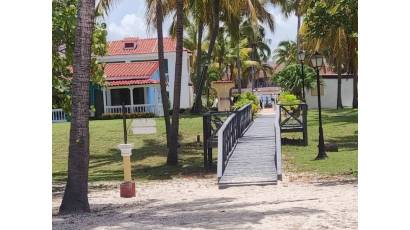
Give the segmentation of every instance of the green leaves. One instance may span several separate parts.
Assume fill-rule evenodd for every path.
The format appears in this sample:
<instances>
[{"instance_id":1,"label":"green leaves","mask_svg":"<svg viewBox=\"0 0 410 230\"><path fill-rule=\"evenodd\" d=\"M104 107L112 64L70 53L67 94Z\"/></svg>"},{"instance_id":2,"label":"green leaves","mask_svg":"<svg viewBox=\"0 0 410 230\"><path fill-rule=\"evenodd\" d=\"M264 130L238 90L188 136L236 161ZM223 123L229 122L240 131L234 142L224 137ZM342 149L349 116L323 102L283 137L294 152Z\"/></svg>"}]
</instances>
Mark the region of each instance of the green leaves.
<instances>
[{"instance_id":1,"label":"green leaves","mask_svg":"<svg viewBox=\"0 0 410 230\"><path fill-rule=\"evenodd\" d=\"M273 82L280 85L284 91L288 91L296 95L301 95L301 91L303 83L301 69L301 65L296 64L292 64L287 66L281 71L275 75L272 79ZM304 83L305 87L309 88L313 87L315 83L316 77L315 71L311 67L304 65Z\"/></svg>"},{"instance_id":2,"label":"green leaves","mask_svg":"<svg viewBox=\"0 0 410 230\"><path fill-rule=\"evenodd\" d=\"M63 108L65 112L69 113L71 104L71 84L75 36L77 12L77 0L53 0L52 5L52 79L53 107ZM94 28L92 50L93 53L91 71L91 81L97 85L104 85L104 70L103 65L98 63L95 56L102 56L106 54L107 46L106 38L107 34L105 23L100 22L96 22Z\"/></svg>"}]
</instances>

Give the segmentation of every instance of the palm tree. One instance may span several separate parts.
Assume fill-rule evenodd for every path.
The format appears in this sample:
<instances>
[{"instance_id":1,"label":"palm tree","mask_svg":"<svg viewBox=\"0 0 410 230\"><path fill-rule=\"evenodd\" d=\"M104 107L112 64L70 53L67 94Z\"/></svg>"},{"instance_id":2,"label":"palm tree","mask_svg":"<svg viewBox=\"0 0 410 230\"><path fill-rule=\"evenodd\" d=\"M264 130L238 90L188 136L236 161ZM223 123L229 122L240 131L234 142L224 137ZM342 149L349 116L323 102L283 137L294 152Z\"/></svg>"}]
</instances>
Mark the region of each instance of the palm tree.
<instances>
[{"instance_id":1,"label":"palm tree","mask_svg":"<svg viewBox=\"0 0 410 230\"><path fill-rule=\"evenodd\" d=\"M72 117L70 129L70 137L68 163L68 176L63 198L59 211L60 213L83 212L89 212L90 210L88 199L88 175L89 153L89 86L91 70L91 56L92 34L94 25L95 9L95 0L80 0L78 4L77 21L76 34L74 44L73 75L72 84Z\"/></svg>"},{"instance_id":2,"label":"palm tree","mask_svg":"<svg viewBox=\"0 0 410 230\"><path fill-rule=\"evenodd\" d=\"M173 104L172 121L172 128L170 149L167 159L167 164L172 165L178 165L178 145L179 123L179 118L181 87L182 62L183 46L183 40L184 4L184 0L176 0L176 13L177 17L176 26L176 56L175 69L174 92Z\"/></svg>"},{"instance_id":3,"label":"palm tree","mask_svg":"<svg viewBox=\"0 0 410 230\"><path fill-rule=\"evenodd\" d=\"M275 62L278 64L285 64L287 65L292 64L297 62L297 47L295 42L293 41L281 41L278 45L278 47L274 51Z\"/></svg>"},{"instance_id":4,"label":"palm tree","mask_svg":"<svg viewBox=\"0 0 410 230\"><path fill-rule=\"evenodd\" d=\"M148 25L154 24L153 21L155 21L156 28L157 32L158 44L157 42L158 50L158 56L159 66L160 80L161 96L164 114L164 119L166 130L167 142L167 146L170 147L170 142L171 130L172 128L170 124L169 106L169 99L166 88L165 64L164 57L163 33L162 29L163 21L163 5L161 0L146 0L147 5L146 18Z\"/></svg>"}]
</instances>

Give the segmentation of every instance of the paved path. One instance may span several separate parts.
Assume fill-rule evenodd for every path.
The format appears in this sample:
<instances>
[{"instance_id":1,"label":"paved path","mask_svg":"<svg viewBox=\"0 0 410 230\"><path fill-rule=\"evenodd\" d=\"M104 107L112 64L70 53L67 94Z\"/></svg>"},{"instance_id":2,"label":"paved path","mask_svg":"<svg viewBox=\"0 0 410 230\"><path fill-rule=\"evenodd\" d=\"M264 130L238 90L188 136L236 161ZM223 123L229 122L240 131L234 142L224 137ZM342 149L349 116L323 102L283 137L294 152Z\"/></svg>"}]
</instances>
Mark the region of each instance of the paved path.
<instances>
[{"instance_id":1,"label":"paved path","mask_svg":"<svg viewBox=\"0 0 410 230\"><path fill-rule=\"evenodd\" d=\"M276 184L277 180L277 177L275 165L275 143L274 120L275 116L272 109L265 109L260 112L257 117L246 132L243 137L240 138L228 162L224 172L219 182L220 187L235 185L264 184Z\"/></svg>"}]
</instances>

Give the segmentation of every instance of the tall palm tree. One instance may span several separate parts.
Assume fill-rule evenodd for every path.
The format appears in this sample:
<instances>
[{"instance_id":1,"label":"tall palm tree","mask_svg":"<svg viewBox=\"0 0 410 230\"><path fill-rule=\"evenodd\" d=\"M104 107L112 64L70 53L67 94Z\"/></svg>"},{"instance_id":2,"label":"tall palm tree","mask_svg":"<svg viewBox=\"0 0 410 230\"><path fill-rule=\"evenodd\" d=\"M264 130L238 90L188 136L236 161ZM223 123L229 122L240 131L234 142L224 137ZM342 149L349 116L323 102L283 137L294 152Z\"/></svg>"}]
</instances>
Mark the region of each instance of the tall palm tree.
<instances>
[{"instance_id":1,"label":"tall palm tree","mask_svg":"<svg viewBox=\"0 0 410 230\"><path fill-rule=\"evenodd\" d=\"M175 69L174 92L173 104L172 121L172 128L170 150L167 159L167 164L172 165L178 165L178 145L179 123L180 104L181 86L182 64L183 44L184 5L184 0L176 0L176 14L177 18L176 25L176 54Z\"/></svg>"},{"instance_id":2,"label":"tall palm tree","mask_svg":"<svg viewBox=\"0 0 410 230\"><path fill-rule=\"evenodd\" d=\"M154 24L155 20L155 25L157 32L157 36L158 40L157 44L158 50L158 58L159 64L160 82L161 96L164 114L164 119L166 130L167 141L167 145L169 148L170 144L171 130L172 128L170 122L169 107L170 107L169 103L169 99L166 88L165 64L164 55L163 32L163 5L162 0L146 0L147 5L146 18L148 25Z\"/></svg>"},{"instance_id":3,"label":"tall palm tree","mask_svg":"<svg viewBox=\"0 0 410 230\"><path fill-rule=\"evenodd\" d=\"M90 210L88 199L88 175L89 153L89 86L91 71L91 56L92 34L94 25L95 9L95 0L79 0L78 6L76 34L74 44L73 74L72 85L72 117L70 129L70 137L68 163L68 177L61 205L59 209L60 213L83 212L89 212Z\"/></svg>"},{"instance_id":4,"label":"tall palm tree","mask_svg":"<svg viewBox=\"0 0 410 230\"><path fill-rule=\"evenodd\" d=\"M293 41L281 41L278 45L278 47L274 51L275 62L278 64L287 64L285 65L296 63L297 61L297 46L295 42Z\"/></svg>"}]
</instances>

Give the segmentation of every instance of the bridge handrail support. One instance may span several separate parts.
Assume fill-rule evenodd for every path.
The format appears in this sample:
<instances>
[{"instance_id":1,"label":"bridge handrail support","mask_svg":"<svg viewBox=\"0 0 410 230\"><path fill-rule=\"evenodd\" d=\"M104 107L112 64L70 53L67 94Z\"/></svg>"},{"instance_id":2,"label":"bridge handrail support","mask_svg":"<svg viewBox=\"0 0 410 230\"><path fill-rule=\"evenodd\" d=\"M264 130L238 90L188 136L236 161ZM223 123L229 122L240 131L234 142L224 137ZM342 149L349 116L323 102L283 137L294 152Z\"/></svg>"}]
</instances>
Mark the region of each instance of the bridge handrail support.
<instances>
[{"instance_id":1,"label":"bridge handrail support","mask_svg":"<svg viewBox=\"0 0 410 230\"><path fill-rule=\"evenodd\" d=\"M275 161L278 179L278 180L282 180L282 161L281 142L281 136L280 121L281 117L280 112L281 114L280 106L279 104L275 104L276 108L275 109L276 114L275 115L275 121L274 125L275 129L275 137L276 141L275 150Z\"/></svg>"},{"instance_id":2,"label":"bridge handrail support","mask_svg":"<svg viewBox=\"0 0 410 230\"><path fill-rule=\"evenodd\" d=\"M218 131L218 155L217 176L219 180L222 176L223 172L225 168L226 161L228 160L229 155L234 148L237 142L238 138L242 136L244 132L250 123L252 114L251 111L251 104L247 104L234 113L231 114L225 121L221 127Z\"/></svg>"}]
</instances>

